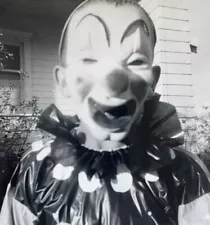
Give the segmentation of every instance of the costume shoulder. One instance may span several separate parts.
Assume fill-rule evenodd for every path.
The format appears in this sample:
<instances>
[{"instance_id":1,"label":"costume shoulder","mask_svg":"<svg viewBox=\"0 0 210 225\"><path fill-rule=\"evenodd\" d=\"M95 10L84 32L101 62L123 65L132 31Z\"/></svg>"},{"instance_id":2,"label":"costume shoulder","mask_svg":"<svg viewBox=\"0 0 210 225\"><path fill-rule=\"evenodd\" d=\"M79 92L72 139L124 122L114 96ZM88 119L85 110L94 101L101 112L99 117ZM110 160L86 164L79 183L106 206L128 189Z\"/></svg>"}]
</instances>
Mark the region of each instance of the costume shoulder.
<instances>
[{"instance_id":1,"label":"costume shoulder","mask_svg":"<svg viewBox=\"0 0 210 225\"><path fill-rule=\"evenodd\" d=\"M176 158L174 162L173 175L173 180L176 187L175 192L176 198L179 202L178 203L179 207L178 211L179 217L179 224L188 225L195 225L199 224L204 225L210 224L210 174L208 170L202 161L195 155L191 153L180 148L175 148Z\"/></svg>"},{"instance_id":2,"label":"costume shoulder","mask_svg":"<svg viewBox=\"0 0 210 225\"><path fill-rule=\"evenodd\" d=\"M51 169L52 157L46 158L51 155L51 144L53 141L44 142L42 140L32 143L30 150L25 153L21 159L20 163L16 169L8 186L1 211L1 215L0 217L2 225L11 225L15 224L20 225L32 225L36 219L40 209L39 210L40 204L38 204L40 196L39 196L38 190L42 188L38 186L44 183L41 181L46 180L48 174Z\"/></svg>"}]
</instances>

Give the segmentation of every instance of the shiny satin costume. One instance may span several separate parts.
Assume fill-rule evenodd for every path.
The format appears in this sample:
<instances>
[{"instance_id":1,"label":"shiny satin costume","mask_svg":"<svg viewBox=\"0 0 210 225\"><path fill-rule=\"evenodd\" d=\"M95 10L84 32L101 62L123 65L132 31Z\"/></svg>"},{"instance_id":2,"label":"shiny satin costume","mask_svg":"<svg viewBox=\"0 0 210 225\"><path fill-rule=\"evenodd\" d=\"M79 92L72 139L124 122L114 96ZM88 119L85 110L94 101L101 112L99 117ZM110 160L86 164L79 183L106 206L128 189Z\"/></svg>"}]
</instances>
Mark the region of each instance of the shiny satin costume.
<instances>
[{"instance_id":1,"label":"shiny satin costume","mask_svg":"<svg viewBox=\"0 0 210 225\"><path fill-rule=\"evenodd\" d=\"M179 121L174 107L166 103L161 102L157 98L146 102L145 115L141 124L135 131L134 144L116 157L113 152L108 156L90 153L91 149L86 149L78 143L77 138L71 130L78 126L78 121L73 118L65 118L54 105L50 106L42 115L39 122L39 127L57 136L53 141L44 143L38 142L33 143L31 150L24 155L8 187L1 215L1 225L104 225L137 225L141 224L148 225L206 225L210 224L210 182L208 172L202 162L196 157L178 147L182 142L182 134ZM133 181L128 191L120 192L113 189L110 181L116 173L116 166L123 162L131 172ZM91 179L92 175L96 173L100 174L101 185L97 187L95 191L89 193L82 190L78 181L80 171L85 171Z\"/></svg>"}]
</instances>

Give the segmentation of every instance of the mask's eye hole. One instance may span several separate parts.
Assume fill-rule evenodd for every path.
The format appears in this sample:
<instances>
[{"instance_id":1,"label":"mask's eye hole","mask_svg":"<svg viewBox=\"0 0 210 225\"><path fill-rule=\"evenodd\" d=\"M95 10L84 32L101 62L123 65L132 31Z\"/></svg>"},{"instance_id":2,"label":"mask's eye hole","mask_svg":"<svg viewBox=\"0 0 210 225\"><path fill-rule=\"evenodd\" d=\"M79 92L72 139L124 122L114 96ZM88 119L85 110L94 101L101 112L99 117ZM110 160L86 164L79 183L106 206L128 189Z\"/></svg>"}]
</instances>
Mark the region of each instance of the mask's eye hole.
<instances>
[{"instance_id":1,"label":"mask's eye hole","mask_svg":"<svg viewBox=\"0 0 210 225\"><path fill-rule=\"evenodd\" d=\"M137 67L146 66L148 64L148 60L146 56L145 58L145 56L138 53L135 53L131 55L127 62L127 65L133 67Z\"/></svg>"},{"instance_id":2,"label":"mask's eye hole","mask_svg":"<svg viewBox=\"0 0 210 225\"><path fill-rule=\"evenodd\" d=\"M84 58L82 59L83 63L88 64L92 64L97 63L97 60L92 58Z\"/></svg>"},{"instance_id":3,"label":"mask's eye hole","mask_svg":"<svg viewBox=\"0 0 210 225\"><path fill-rule=\"evenodd\" d=\"M129 63L129 66L139 66L144 65L145 62L143 60L137 59Z\"/></svg>"}]
</instances>

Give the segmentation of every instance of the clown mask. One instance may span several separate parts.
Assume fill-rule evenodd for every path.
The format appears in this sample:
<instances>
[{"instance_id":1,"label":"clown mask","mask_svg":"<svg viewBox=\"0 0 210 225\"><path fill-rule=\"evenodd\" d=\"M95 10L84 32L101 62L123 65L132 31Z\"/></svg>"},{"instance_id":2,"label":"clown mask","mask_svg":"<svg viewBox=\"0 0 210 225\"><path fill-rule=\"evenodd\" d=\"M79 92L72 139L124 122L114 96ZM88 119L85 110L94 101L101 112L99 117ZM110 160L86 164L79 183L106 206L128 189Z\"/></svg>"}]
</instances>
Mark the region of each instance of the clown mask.
<instances>
[{"instance_id":1,"label":"clown mask","mask_svg":"<svg viewBox=\"0 0 210 225\"><path fill-rule=\"evenodd\" d=\"M86 2L76 10L66 23L60 45L60 55L61 65L55 68L55 75L57 83L62 93L65 98L73 98L78 103L77 114L80 121L80 128L86 135L85 144L90 147L112 149L123 145L123 141L128 135L133 125L139 121L143 113L145 100L150 97L159 77L160 71L159 67L153 67L153 60L155 40L155 31L149 18L143 9L131 4L117 5L104 1L99 2Z\"/></svg>"}]
</instances>

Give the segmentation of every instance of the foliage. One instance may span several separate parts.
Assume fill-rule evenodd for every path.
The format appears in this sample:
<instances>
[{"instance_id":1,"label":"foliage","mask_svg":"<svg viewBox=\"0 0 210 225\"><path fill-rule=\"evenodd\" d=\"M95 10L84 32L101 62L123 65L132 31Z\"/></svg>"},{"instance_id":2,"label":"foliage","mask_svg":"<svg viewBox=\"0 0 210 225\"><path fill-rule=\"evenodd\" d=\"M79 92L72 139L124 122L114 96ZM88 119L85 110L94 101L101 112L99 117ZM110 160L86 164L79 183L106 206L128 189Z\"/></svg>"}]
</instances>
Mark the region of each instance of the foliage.
<instances>
[{"instance_id":1,"label":"foliage","mask_svg":"<svg viewBox=\"0 0 210 225\"><path fill-rule=\"evenodd\" d=\"M27 149L27 141L29 137L33 131L39 115L41 111L38 106L38 98L34 97L29 101L23 101L18 104L14 104L12 100L14 94L17 87L17 83L15 84L10 83L9 86L0 86L0 156L4 156L5 154L8 156L14 155L19 156L22 154L23 149ZM0 74L4 74L3 70L7 59L13 59L13 54L9 52L4 45L0 39L0 70L2 71ZM27 78L27 72L21 70L19 71L20 77L20 81ZM0 33L0 38L4 35Z\"/></svg>"},{"instance_id":2,"label":"foliage","mask_svg":"<svg viewBox=\"0 0 210 225\"><path fill-rule=\"evenodd\" d=\"M31 101L24 101L17 105L10 105L11 94L13 90L14 86L10 85L9 89L2 86L0 88L2 94L0 97L0 101L2 104L0 107L0 115L1 113L0 120L0 154L3 155L5 154L10 155L19 155L23 152L23 147L27 148L27 140L33 129L37 121L38 116L41 112L37 105L38 99L34 96ZM30 111L30 115L26 114Z\"/></svg>"},{"instance_id":3,"label":"foliage","mask_svg":"<svg viewBox=\"0 0 210 225\"><path fill-rule=\"evenodd\" d=\"M198 155L204 162L208 167L210 170L210 107L208 106L203 106L204 113L202 115L198 116L193 120L189 121L185 120L182 120L182 124L185 131L185 141L184 148Z\"/></svg>"},{"instance_id":4,"label":"foliage","mask_svg":"<svg viewBox=\"0 0 210 225\"><path fill-rule=\"evenodd\" d=\"M198 116L194 119L190 121L184 120L182 120L182 124L185 131L185 147L195 154L198 154L204 152L210 152L210 113L207 106L203 106L204 110L205 110L205 114Z\"/></svg>"},{"instance_id":5,"label":"foliage","mask_svg":"<svg viewBox=\"0 0 210 225\"><path fill-rule=\"evenodd\" d=\"M2 43L0 39L0 69L3 69L4 67L4 61L9 58L12 58L13 56L13 54L7 51L7 50L3 44ZM0 33L0 36L4 35Z\"/></svg>"},{"instance_id":6,"label":"foliage","mask_svg":"<svg viewBox=\"0 0 210 225\"><path fill-rule=\"evenodd\" d=\"M38 98L33 97L31 101L24 101L17 105L14 105L10 103L12 93L14 89L14 85L10 85L9 87L0 86L0 161L1 159L0 168L0 208L2 203L3 197L8 183L15 168L16 167L23 152L29 148L29 136L32 134L39 115L41 111L38 106Z\"/></svg>"}]
</instances>

